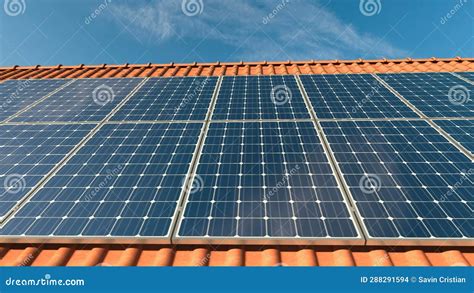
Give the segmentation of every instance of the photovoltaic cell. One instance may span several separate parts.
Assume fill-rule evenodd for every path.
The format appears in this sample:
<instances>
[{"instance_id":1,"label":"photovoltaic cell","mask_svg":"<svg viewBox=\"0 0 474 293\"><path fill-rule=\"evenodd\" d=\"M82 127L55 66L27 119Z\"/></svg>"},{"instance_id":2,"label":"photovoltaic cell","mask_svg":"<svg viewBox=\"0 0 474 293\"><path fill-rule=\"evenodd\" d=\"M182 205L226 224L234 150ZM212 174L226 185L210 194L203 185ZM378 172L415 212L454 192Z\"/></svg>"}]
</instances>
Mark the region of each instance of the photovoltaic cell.
<instances>
[{"instance_id":1,"label":"photovoltaic cell","mask_svg":"<svg viewBox=\"0 0 474 293\"><path fill-rule=\"evenodd\" d=\"M39 236L63 236L86 237L126 236L163 237L168 235L177 204L202 125L201 123L175 124L106 124L16 213L0 231L0 235Z\"/></svg>"},{"instance_id":2,"label":"photovoltaic cell","mask_svg":"<svg viewBox=\"0 0 474 293\"><path fill-rule=\"evenodd\" d=\"M108 115L143 79L137 78L120 78L110 79L102 78L100 79L79 79L53 95L49 97L34 107L15 118L11 121L18 122L61 122L100 121Z\"/></svg>"},{"instance_id":3,"label":"photovoltaic cell","mask_svg":"<svg viewBox=\"0 0 474 293\"><path fill-rule=\"evenodd\" d=\"M66 83L68 80L58 79L38 80L30 79L28 80L8 80L0 83L0 122L6 119L42 98L44 96L55 90Z\"/></svg>"},{"instance_id":4,"label":"photovoltaic cell","mask_svg":"<svg viewBox=\"0 0 474 293\"><path fill-rule=\"evenodd\" d=\"M346 182L368 233L371 239L389 238L404 239L432 239L436 238L455 239L474 237L474 230L472 225L474 201L473 162L457 149L425 121L403 121L345 122L322 122L322 126Z\"/></svg>"},{"instance_id":5,"label":"photovoltaic cell","mask_svg":"<svg viewBox=\"0 0 474 293\"><path fill-rule=\"evenodd\" d=\"M205 120L207 114L217 81L217 77L175 77L171 78L152 78L145 83L137 92L111 119L117 121L134 120L138 121L149 120L168 120L172 121L179 120Z\"/></svg>"},{"instance_id":6,"label":"photovoltaic cell","mask_svg":"<svg viewBox=\"0 0 474 293\"><path fill-rule=\"evenodd\" d=\"M94 125L0 125L0 218L3 218L10 210L32 190L42 178L56 166L75 146L82 139L87 135Z\"/></svg>"},{"instance_id":7,"label":"photovoltaic cell","mask_svg":"<svg viewBox=\"0 0 474 293\"><path fill-rule=\"evenodd\" d=\"M334 75L301 75L300 77L318 118L326 119L343 118L418 118L419 116L380 83L375 78L368 74L336 74Z\"/></svg>"},{"instance_id":8,"label":"photovoltaic cell","mask_svg":"<svg viewBox=\"0 0 474 293\"><path fill-rule=\"evenodd\" d=\"M469 117L474 117L474 104L471 100L470 95L474 90L474 86L448 73L405 73L403 74L377 74L386 82L426 116L430 118Z\"/></svg>"},{"instance_id":9,"label":"photovoltaic cell","mask_svg":"<svg viewBox=\"0 0 474 293\"><path fill-rule=\"evenodd\" d=\"M310 118L309 114L294 77L287 74L287 76L225 76L223 79L214 112L212 118L214 120L229 120L268 119L289 119Z\"/></svg>"},{"instance_id":10,"label":"photovoltaic cell","mask_svg":"<svg viewBox=\"0 0 474 293\"><path fill-rule=\"evenodd\" d=\"M462 145L468 150L472 153L474 153L474 120L435 120L434 122L439 126L458 142Z\"/></svg>"},{"instance_id":11,"label":"photovoltaic cell","mask_svg":"<svg viewBox=\"0 0 474 293\"><path fill-rule=\"evenodd\" d=\"M348 208L314 127L311 122L280 122L242 123L211 123L193 182L193 186L186 203L177 238L195 237L202 238L256 238L262 240L266 238L288 238L296 240L300 238L357 238L358 234Z\"/></svg>"}]
</instances>

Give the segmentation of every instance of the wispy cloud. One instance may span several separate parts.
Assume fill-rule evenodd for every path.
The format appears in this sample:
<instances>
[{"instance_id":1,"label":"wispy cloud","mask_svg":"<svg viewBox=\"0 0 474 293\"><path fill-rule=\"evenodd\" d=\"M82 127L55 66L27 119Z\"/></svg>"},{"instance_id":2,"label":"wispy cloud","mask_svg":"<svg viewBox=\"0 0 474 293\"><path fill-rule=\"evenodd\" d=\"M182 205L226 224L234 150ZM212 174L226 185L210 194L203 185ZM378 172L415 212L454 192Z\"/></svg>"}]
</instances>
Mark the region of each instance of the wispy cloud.
<instances>
[{"instance_id":1,"label":"wispy cloud","mask_svg":"<svg viewBox=\"0 0 474 293\"><path fill-rule=\"evenodd\" d=\"M203 43L221 44L231 48L228 59L262 60L289 59L343 59L347 56L388 57L397 57L406 56L407 52L371 34L359 31L350 24L343 21L321 3L314 1L282 0L273 1L265 0L257 2L247 1L203 0L204 7L202 13L195 16L188 16L182 12L182 1L162 1L154 3L139 1L111 5L111 10L114 22L127 24L136 36L148 39L151 35L155 41L161 44L174 39L198 46Z\"/></svg>"}]
</instances>

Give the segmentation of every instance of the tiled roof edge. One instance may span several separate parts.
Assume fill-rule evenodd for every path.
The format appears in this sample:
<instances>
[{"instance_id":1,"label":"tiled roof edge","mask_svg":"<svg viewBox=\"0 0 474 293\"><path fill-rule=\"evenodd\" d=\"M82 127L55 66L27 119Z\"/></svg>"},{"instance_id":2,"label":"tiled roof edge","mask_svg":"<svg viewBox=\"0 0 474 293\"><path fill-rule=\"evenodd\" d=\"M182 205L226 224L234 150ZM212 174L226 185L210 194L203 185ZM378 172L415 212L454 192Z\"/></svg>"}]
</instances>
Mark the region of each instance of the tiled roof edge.
<instances>
[{"instance_id":1,"label":"tiled roof edge","mask_svg":"<svg viewBox=\"0 0 474 293\"><path fill-rule=\"evenodd\" d=\"M44 65L24 66L19 65L7 66L0 66L0 70L9 70L13 69L17 70L24 69L52 69L69 68L73 69L75 68L79 69L86 68L115 68L126 67L124 68L135 67L139 68L146 67L184 67L191 66L195 67L200 66L227 66L264 65L288 65L321 64L360 64L367 63L371 64L378 63L385 63L390 62L394 63L411 62L438 62L465 61L474 62L474 58L463 58L458 56L453 58L435 58L437 57L414 59L410 58L398 59L372 59L364 60L366 59L343 60L318 60L276 61L269 61L247 62L242 61L236 62L220 62L220 61L208 63L199 63L195 62L191 63L173 63L175 62L161 64L161 63L131 64L127 63L123 64L100 64L86 65L82 64L76 65L64 65L60 64L56 65L50 65L42 66Z\"/></svg>"}]
</instances>

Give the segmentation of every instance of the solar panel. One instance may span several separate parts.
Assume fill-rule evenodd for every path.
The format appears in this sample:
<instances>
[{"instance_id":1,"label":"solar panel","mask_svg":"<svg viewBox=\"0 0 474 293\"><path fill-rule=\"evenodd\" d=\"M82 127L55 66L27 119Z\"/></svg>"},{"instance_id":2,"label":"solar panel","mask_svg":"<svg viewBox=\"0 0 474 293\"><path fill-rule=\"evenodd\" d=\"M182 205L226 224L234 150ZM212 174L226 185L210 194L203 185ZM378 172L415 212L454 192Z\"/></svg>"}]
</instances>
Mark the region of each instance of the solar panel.
<instances>
[{"instance_id":1,"label":"solar panel","mask_svg":"<svg viewBox=\"0 0 474 293\"><path fill-rule=\"evenodd\" d=\"M173 120L205 120L210 104L211 99L216 85L217 77L174 77L172 78L153 78L147 81L128 102L124 104L121 108L111 119L117 121L134 120L140 121L147 120Z\"/></svg>"},{"instance_id":2,"label":"solar panel","mask_svg":"<svg viewBox=\"0 0 474 293\"><path fill-rule=\"evenodd\" d=\"M240 240L261 243L269 239L278 239L289 242L307 239L335 240L342 239L356 241L360 238L350 213L312 122L230 122L228 123L211 123L202 151L194 180L182 215L176 242L199 239L206 241L221 243L226 237L234 243Z\"/></svg>"},{"instance_id":3,"label":"solar panel","mask_svg":"<svg viewBox=\"0 0 474 293\"><path fill-rule=\"evenodd\" d=\"M201 123L149 124L131 124L106 124L19 210L0 231L1 235L25 236L76 237L149 237L160 238L168 235L183 185L183 180L187 173L202 125Z\"/></svg>"},{"instance_id":4,"label":"solar panel","mask_svg":"<svg viewBox=\"0 0 474 293\"><path fill-rule=\"evenodd\" d=\"M435 120L433 121L458 142L462 145L468 150L472 153L474 153L474 120Z\"/></svg>"},{"instance_id":5,"label":"solar panel","mask_svg":"<svg viewBox=\"0 0 474 293\"><path fill-rule=\"evenodd\" d=\"M447 244L463 245L474 237L474 206L473 161L448 140L373 76L366 74L300 75L301 80L318 118L332 121L320 121L325 133L318 133L294 76L225 76L217 89L217 77L191 77L151 78L145 82L141 78L99 79L79 79L59 90L68 80L33 80L26 85L11 81L0 83L0 122L58 89L58 91L29 109L12 118L12 123L0 125L0 238L20 241L73 239L103 241L119 238L124 243L139 241L154 243L279 244L364 244L366 235L369 245L403 241L407 244L443 241ZM448 119L454 117L473 117L474 110L470 95L473 86L449 73L407 73L403 74L380 74L380 77L429 118L453 138L472 153L474 148L474 120ZM86 137L100 120L101 125L98 131L65 162L65 157ZM333 154L327 154L319 136L326 136ZM472 77L473 72L457 73L466 78ZM212 107L212 121L205 121ZM334 170L334 157L341 174ZM219 93L213 107L213 93ZM124 101L139 84L140 88ZM360 121L342 121L355 118Z\"/></svg>"},{"instance_id":6,"label":"solar panel","mask_svg":"<svg viewBox=\"0 0 474 293\"><path fill-rule=\"evenodd\" d=\"M474 86L448 73L405 73L403 74L379 74L379 76L413 105L425 115L430 118L468 117L474 117L474 104L469 94L474 91Z\"/></svg>"},{"instance_id":7,"label":"solar panel","mask_svg":"<svg viewBox=\"0 0 474 293\"><path fill-rule=\"evenodd\" d=\"M294 76L286 75L288 76L225 76L223 79L212 119L217 120L235 120L262 119L289 119L310 118L309 114L296 82Z\"/></svg>"},{"instance_id":8,"label":"solar panel","mask_svg":"<svg viewBox=\"0 0 474 293\"><path fill-rule=\"evenodd\" d=\"M108 115L143 79L139 78L131 78L109 79L79 79L53 95L29 110L23 113L11 121L18 122L61 122L100 121Z\"/></svg>"},{"instance_id":9,"label":"solar panel","mask_svg":"<svg viewBox=\"0 0 474 293\"><path fill-rule=\"evenodd\" d=\"M0 218L2 218L21 200L35 187L40 180L58 164L93 127L95 125L0 125Z\"/></svg>"},{"instance_id":10,"label":"solar panel","mask_svg":"<svg viewBox=\"0 0 474 293\"><path fill-rule=\"evenodd\" d=\"M55 90L66 83L68 80L58 79L49 79L47 80L8 80L0 83L0 122L6 119L42 98L44 96Z\"/></svg>"},{"instance_id":11,"label":"solar panel","mask_svg":"<svg viewBox=\"0 0 474 293\"><path fill-rule=\"evenodd\" d=\"M368 74L338 74L336 75L301 75L300 78L312 104L318 118L324 119L347 118L417 118L419 116L373 77Z\"/></svg>"},{"instance_id":12,"label":"solar panel","mask_svg":"<svg viewBox=\"0 0 474 293\"><path fill-rule=\"evenodd\" d=\"M455 72L455 74L456 74L467 79L469 79L469 80L474 82L474 72Z\"/></svg>"},{"instance_id":13,"label":"solar panel","mask_svg":"<svg viewBox=\"0 0 474 293\"><path fill-rule=\"evenodd\" d=\"M467 237L474 237L472 226L474 199L473 162L457 149L425 121L407 121L347 122L321 122L322 126L367 232L369 244L374 244L378 241L391 240L400 241L417 239L422 240L467 240Z\"/></svg>"}]
</instances>

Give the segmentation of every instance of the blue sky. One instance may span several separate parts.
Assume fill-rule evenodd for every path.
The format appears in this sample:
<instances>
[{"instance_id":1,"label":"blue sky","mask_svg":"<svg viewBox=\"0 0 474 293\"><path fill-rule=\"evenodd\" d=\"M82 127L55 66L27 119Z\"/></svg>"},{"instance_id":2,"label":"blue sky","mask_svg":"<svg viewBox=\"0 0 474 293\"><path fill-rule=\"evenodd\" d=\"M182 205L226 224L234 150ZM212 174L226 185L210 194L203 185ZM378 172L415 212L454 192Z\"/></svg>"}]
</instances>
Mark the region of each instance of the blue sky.
<instances>
[{"instance_id":1,"label":"blue sky","mask_svg":"<svg viewBox=\"0 0 474 293\"><path fill-rule=\"evenodd\" d=\"M0 66L18 65L95 64L194 62L329 59L432 57L474 57L474 7L473 0L324 0L317 1L279 0L242 1L210 0L124 1L114 0L0 0L5 3L0 11Z\"/></svg>"}]
</instances>

